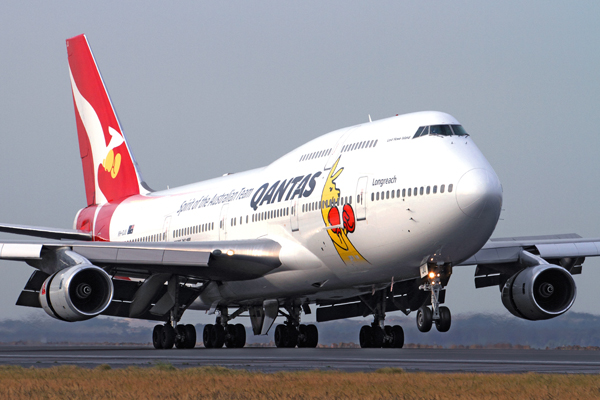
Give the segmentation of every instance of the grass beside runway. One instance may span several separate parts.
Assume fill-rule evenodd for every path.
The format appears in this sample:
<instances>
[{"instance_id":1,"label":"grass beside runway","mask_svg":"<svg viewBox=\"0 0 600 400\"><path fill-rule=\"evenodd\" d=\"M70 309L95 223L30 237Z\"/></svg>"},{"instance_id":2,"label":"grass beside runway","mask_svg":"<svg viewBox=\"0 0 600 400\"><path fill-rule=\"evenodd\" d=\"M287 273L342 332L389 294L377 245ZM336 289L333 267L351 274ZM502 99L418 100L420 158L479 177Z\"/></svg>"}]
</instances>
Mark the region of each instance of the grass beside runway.
<instances>
[{"instance_id":1,"label":"grass beside runway","mask_svg":"<svg viewBox=\"0 0 600 400\"><path fill-rule=\"evenodd\" d=\"M169 364L160 364L147 368L130 367L123 369L112 369L106 364L93 369L88 369L71 366L61 366L49 368L26 368L10 366L0 366L0 399L110 399L286 399L463 399L558 399L562 398L579 399L600 399L600 375L522 374L424 373L407 373L400 369L386 368L370 373L351 373L327 371L263 373L212 367L177 369Z\"/></svg>"}]
</instances>

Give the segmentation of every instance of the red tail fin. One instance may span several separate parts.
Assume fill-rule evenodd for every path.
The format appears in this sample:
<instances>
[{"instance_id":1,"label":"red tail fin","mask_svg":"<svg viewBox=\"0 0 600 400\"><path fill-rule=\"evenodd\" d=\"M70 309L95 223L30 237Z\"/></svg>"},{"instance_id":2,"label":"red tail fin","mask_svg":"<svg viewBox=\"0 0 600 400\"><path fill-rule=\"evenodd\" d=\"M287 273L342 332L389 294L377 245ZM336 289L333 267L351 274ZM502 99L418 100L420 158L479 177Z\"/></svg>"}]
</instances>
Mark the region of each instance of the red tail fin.
<instances>
[{"instance_id":1,"label":"red tail fin","mask_svg":"<svg viewBox=\"0 0 600 400\"><path fill-rule=\"evenodd\" d=\"M78 136L83 169L87 201L88 205L99 204L124 198L144 191L141 179L105 86L88 43L85 35L79 35L66 41Z\"/></svg>"}]
</instances>

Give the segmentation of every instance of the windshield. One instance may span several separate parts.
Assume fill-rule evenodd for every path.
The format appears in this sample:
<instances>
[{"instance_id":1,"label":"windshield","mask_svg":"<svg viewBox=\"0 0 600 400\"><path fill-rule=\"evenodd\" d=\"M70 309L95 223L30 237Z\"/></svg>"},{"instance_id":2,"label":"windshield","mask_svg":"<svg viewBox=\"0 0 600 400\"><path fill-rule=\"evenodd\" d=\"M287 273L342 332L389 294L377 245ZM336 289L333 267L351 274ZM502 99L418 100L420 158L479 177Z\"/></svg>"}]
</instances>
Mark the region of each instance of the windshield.
<instances>
[{"instance_id":1,"label":"windshield","mask_svg":"<svg viewBox=\"0 0 600 400\"><path fill-rule=\"evenodd\" d=\"M468 136L464 128L460 125L432 125L430 126L423 126L419 128L413 137L413 139L418 137L430 135L439 136Z\"/></svg>"}]
</instances>

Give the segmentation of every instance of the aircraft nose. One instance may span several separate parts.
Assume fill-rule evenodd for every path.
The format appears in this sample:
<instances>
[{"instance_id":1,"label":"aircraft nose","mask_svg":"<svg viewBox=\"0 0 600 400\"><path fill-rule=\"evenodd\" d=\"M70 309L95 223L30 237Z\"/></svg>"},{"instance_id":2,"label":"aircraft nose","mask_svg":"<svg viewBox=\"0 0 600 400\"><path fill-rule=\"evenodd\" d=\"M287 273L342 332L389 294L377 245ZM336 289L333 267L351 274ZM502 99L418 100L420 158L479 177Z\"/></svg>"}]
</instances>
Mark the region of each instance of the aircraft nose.
<instances>
[{"instance_id":1,"label":"aircraft nose","mask_svg":"<svg viewBox=\"0 0 600 400\"><path fill-rule=\"evenodd\" d=\"M473 169L465 173L458 182L456 192L456 197L458 205L463 213L472 218L481 218L486 215L492 214L499 215L502 202L502 189L498 178L494 172L481 168Z\"/></svg>"}]
</instances>

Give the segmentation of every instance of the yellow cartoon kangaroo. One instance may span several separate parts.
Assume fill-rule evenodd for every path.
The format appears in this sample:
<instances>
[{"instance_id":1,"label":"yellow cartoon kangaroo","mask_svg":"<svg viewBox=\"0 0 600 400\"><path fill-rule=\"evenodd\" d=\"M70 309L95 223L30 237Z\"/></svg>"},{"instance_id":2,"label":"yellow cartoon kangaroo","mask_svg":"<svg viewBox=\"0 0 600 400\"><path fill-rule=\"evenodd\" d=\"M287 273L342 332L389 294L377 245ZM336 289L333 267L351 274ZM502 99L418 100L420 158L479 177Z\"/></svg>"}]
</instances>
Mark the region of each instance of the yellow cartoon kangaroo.
<instances>
[{"instance_id":1,"label":"yellow cartoon kangaroo","mask_svg":"<svg viewBox=\"0 0 600 400\"><path fill-rule=\"evenodd\" d=\"M336 186L335 181L343 171L343 167L336 171L340 158L338 158L331 169L323 189L321 201L324 206L321 207L322 218L327 227L333 226L330 220L330 212L337 220L337 225L343 225L342 219L339 216L339 212L336 207L339 203L340 191ZM354 263L363 263L367 261L356 249L348 237L348 230L343 226L342 227L327 229L327 232L334 244L336 250L345 264ZM332 207L336 209L332 213Z\"/></svg>"}]
</instances>

